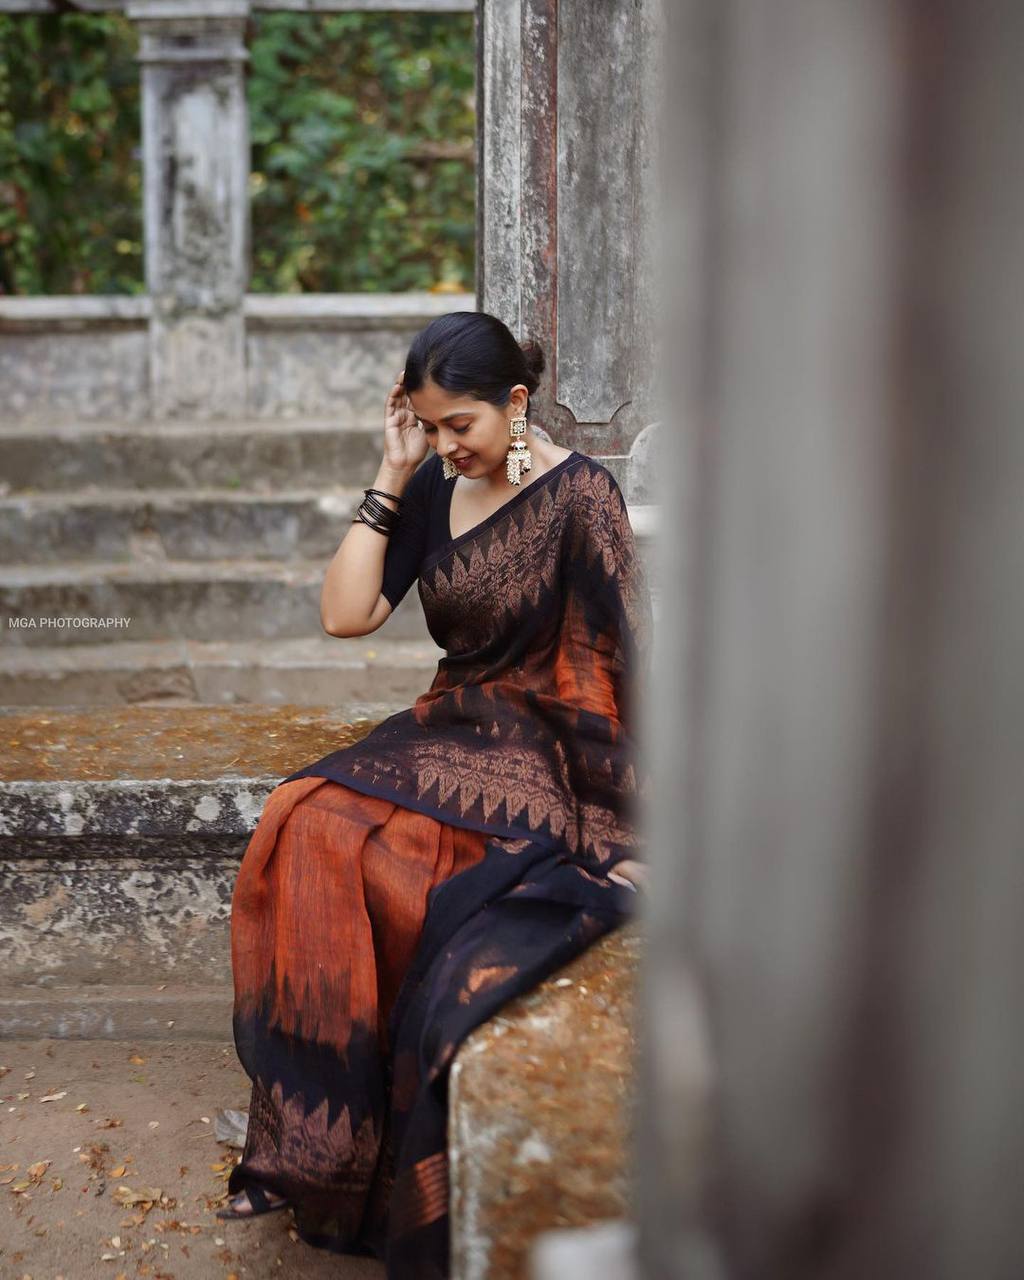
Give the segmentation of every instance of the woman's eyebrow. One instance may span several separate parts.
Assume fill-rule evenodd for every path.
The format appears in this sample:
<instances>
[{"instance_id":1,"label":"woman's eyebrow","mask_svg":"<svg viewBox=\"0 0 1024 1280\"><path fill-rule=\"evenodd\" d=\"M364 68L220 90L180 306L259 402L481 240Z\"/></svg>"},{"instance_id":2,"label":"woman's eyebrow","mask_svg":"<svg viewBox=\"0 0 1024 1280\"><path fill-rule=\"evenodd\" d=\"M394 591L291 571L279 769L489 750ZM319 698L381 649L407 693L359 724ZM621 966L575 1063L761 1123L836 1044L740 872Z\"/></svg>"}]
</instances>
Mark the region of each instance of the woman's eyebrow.
<instances>
[{"instance_id":1,"label":"woman's eyebrow","mask_svg":"<svg viewBox=\"0 0 1024 1280\"><path fill-rule=\"evenodd\" d=\"M442 416L440 421L445 422L452 418L463 416L472 412L471 410L452 411ZM421 422L425 422L429 425L437 425L432 421L427 419L421 415L417 415Z\"/></svg>"}]
</instances>

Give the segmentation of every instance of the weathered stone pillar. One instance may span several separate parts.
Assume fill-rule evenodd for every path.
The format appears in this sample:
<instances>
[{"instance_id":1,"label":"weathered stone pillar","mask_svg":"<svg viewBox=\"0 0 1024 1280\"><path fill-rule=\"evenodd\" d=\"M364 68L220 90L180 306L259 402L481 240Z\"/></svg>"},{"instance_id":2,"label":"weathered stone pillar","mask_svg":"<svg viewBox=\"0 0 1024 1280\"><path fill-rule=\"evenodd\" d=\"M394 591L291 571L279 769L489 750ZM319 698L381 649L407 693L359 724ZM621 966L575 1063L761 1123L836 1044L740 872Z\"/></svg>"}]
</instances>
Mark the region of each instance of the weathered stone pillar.
<instances>
[{"instance_id":1,"label":"weathered stone pillar","mask_svg":"<svg viewBox=\"0 0 1024 1280\"><path fill-rule=\"evenodd\" d=\"M478 304L499 317L520 337L541 341L549 361L543 386L533 400L537 416L556 440L600 457L621 456L623 461L637 433L657 417L652 377L655 344L648 249L653 160L651 138L659 5L649 0L480 0L478 27Z\"/></svg>"},{"instance_id":2,"label":"weathered stone pillar","mask_svg":"<svg viewBox=\"0 0 1024 1280\"><path fill-rule=\"evenodd\" d=\"M663 636L682 633L681 662L664 663L658 684L659 810L674 819L674 840L653 846L641 1274L665 1280L850 1280L885 1276L1007 1280L1024 1274L1020 1180L1011 1173L1024 1160L1024 1030L1018 989L1024 961L1024 814L1020 778L1024 747L1024 502L1024 364L1020 355L1024 288L1024 171L1020 150L1024 8L1002 0L869 0L690 0L671 7L678 102L681 239L698 226L696 271L683 272L673 376L692 437L693 500L682 510L666 501L666 563L693 548L686 593L667 595ZM692 1119L678 1102L688 1034L676 990L689 972L698 974L712 1032L715 1117L712 1153L694 1172Z\"/></svg>"},{"instance_id":3,"label":"weathered stone pillar","mask_svg":"<svg viewBox=\"0 0 1024 1280\"><path fill-rule=\"evenodd\" d=\"M128 0L127 14L139 23L142 84L146 279L152 300L151 373L154 416L228 416L241 414L245 403L245 338L242 306L249 272L248 121L243 69L247 57L244 36L249 0Z\"/></svg>"}]
</instances>

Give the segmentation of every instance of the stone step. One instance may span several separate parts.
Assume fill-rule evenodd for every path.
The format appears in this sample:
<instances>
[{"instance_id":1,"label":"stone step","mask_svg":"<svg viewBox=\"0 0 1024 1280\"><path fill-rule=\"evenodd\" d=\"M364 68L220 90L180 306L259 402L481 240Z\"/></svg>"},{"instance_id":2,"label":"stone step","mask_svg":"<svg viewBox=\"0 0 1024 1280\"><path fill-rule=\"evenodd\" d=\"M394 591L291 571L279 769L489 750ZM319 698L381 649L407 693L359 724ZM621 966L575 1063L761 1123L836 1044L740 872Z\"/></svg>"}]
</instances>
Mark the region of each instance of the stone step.
<instances>
[{"instance_id":1,"label":"stone step","mask_svg":"<svg viewBox=\"0 0 1024 1280\"><path fill-rule=\"evenodd\" d=\"M347 707L349 715L382 718L388 707L408 706L428 688L444 651L431 641L382 640L379 632L368 637L293 639L252 642L113 642L89 645L6 648L0 656L0 705L23 707L105 705L159 702L214 704L240 702Z\"/></svg>"},{"instance_id":2,"label":"stone step","mask_svg":"<svg viewBox=\"0 0 1024 1280\"><path fill-rule=\"evenodd\" d=\"M51 647L55 644L81 646L120 640L145 641L179 639L203 642L293 638L317 638L324 635L319 618L319 600L325 566L322 560L281 563L255 560L153 561L126 563L87 563L77 566L15 566L0 569L0 622L4 624L3 646ZM427 639L419 595L413 587L385 623L389 639Z\"/></svg>"},{"instance_id":3,"label":"stone step","mask_svg":"<svg viewBox=\"0 0 1024 1280\"><path fill-rule=\"evenodd\" d=\"M383 431L380 420L267 420L152 424L122 423L78 423L30 428L0 424L0 486L5 494L52 491L78 493L88 489L125 491L217 489L270 493L371 485L382 457Z\"/></svg>"},{"instance_id":4,"label":"stone step","mask_svg":"<svg viewBox=\"0 0 1024 1280\"><path fill-rule=\"evenodd\" d=\"M0 499L0 564L41 564L93 561L108 562L228 559L235 556L254 559L330 558L349 528L363 496L362 487L346 487L331 491L308 490L265 494L219 490L23 494Z\"/></svg>"},{"instance_id":5,"label":"stone step","mask_svg":"<svg viewBox=\"0 0 1024 1280\"><path fill-rule=\"evenodd\" d=\"M230 985L229 904L239 861L267 795L283 777L332 750L359 740L377 721L340 711L308 708L135 707L0 712L0 881L0 972L7 987L71 987L79 984Z\"/></svg>"},{"instance_id":6,"label":"stone step","mask_svg":"<svg viewBox=\"0 0 1024 1280\"><path fill-rule=\"evenodd\" d=\"M231 1041L233 993L229 964L225 981L216 986L181 985L167 982L129 985L111 984L64 986L44 982L37 990L26 986L0 986L0 1039L40 1039L162 1041L172 1037L179 1041Z\"/></svg>"}]
</instances>

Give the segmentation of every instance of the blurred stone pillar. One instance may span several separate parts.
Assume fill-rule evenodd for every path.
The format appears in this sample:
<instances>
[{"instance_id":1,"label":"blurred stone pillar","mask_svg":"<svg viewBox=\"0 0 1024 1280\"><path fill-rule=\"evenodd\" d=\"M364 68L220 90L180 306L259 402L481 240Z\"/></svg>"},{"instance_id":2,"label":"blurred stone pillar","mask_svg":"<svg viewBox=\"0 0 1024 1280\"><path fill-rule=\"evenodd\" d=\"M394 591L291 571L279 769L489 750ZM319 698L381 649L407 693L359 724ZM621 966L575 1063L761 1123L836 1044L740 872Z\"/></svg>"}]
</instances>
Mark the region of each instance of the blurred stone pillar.
<instances>
[{"instance_id":1,"label":"blurred stone pillar","mask_svg":"<svg viewBox=\"0 0 1024 1280\"><path fill-rule=\"evenodd\" d=\"M244 66L248 56L244 41L249 0L129 0L126 13L139 24L142 92L146 283L152 300L151 371L154 416L240 416L245 407L245 341L243 306L249 271L249 141Z\"/></svg>"},{"instance_id":2,"label":"blurred stone pillar","mask_svg":"<svg viewBox=\"0 0 1024 1280\"><path fill-rule=\"evenodd\" d=\"M865 1277L1014 1280L1024 1274L1019 1167L1024 1159L1024 1028L1018 991L1024 963L1024 499L1024 162L1024 7L1009 0L776 0L684 0L672 10L670 81L693 110L677 112L679 234L701 249L679 281L678 342L666 371L677 388L694 476L687 513L666 505L666 535L692 549L685 599L666 599L665 631L682 627L683 690L663 666L657 708L666 825L653 848L644 1171L640 1210L641 1274L663 1280L861 1280ZM690 1038L675 989L694 972L706 1002L715 1072L713 1141L695 1171L693 1116L678 1102Z\"/></svg>"}]
</instances>

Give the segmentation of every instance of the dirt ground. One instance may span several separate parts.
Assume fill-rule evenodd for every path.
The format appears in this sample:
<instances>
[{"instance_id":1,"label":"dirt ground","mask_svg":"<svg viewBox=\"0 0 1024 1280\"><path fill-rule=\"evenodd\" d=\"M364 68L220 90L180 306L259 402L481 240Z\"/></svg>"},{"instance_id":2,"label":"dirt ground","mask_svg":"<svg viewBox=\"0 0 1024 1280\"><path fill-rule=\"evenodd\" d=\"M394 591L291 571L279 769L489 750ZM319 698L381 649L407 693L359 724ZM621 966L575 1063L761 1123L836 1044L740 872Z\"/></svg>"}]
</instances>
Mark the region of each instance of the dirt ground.
<instances>
[{"instance_id":1,"label":"dirt ground","mask_svg":"<svg viewBox=\"0 0 1024 1280\"><path fill-rule=\"evenodd\" d=\"M294 1235L289 1210L244 1223L219 1221L213 1213L223 1201L227 1176L239 1152L215 1139L212 1122L219 1108L247 1108L250 1086L231 1046L212 1043L6 1040L0 1048L0 1280L136 1280L262 1280L266 1277L300 1277L305 1280L383 1280L383 1266L372 1260L334 1256L307 1246Z\"/></svg>"}]
</instances>

